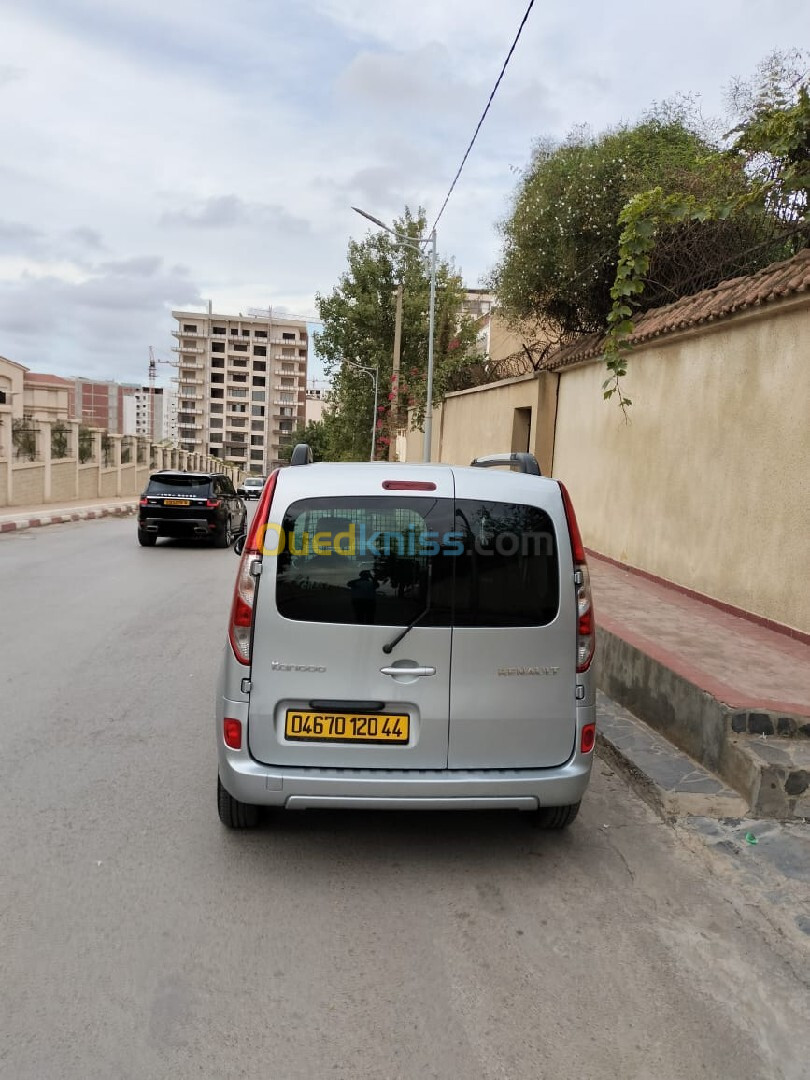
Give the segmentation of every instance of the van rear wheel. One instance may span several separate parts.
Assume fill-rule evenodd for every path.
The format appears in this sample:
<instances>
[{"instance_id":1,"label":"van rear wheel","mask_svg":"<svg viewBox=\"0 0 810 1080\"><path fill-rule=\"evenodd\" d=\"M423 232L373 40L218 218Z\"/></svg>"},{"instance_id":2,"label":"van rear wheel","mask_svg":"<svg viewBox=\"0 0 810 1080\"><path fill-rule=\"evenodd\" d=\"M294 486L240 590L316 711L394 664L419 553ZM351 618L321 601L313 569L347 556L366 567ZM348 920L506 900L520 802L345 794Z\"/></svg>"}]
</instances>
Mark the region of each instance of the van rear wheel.
<instances>
[{"instance_id":1,"label":"van rear wheel","mask_svg":"<svg viewBox=\"0 0 810 1080\"><path fill-rule=\"evenodd\" d=\"M254 805L241 802L232 797L223 786L218 776L217 787L218 811L220 820L223 824L232 829L249 829L257 826L259 819L259 807Z\"/></svg>"},{"instance_id":2,"label":"van rear wheel","mask_svg":"<svg viewBox=\"0 0 810 1080\"><path fill-rule=\"evenodd\" d=\"M569 826L576 818L582 803L578 802L574 804L555 807L543 807L534 812L533 818L535 826L544 830L561 830Z\"/></svg>"}]
</instances>

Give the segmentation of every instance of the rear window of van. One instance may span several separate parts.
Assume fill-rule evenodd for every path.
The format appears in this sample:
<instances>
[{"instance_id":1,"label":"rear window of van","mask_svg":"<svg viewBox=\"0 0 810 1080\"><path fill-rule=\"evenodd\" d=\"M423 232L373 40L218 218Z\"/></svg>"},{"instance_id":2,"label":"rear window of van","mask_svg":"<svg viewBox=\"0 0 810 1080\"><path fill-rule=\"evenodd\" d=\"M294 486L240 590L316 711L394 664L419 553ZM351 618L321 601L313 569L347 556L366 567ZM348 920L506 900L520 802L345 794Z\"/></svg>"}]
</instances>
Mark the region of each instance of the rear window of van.
<instances>
[{"instance_id":1,"label":"rear window of van","mask_svg":"<svg viewBox=\"0 0 810 1080\"><path fill-rule=\"evenodd\" d=\"M373 496L352 498L321 498L296 501L287 508L281 528L265 536L265 552L277 555L276 604L281 616L298 621L403 626L418 618L421 626L492 627L547 625L559 610L559 577L556 538L551 520L542 509L527 505L475 500Z\"/></svg>"}]
</instances>

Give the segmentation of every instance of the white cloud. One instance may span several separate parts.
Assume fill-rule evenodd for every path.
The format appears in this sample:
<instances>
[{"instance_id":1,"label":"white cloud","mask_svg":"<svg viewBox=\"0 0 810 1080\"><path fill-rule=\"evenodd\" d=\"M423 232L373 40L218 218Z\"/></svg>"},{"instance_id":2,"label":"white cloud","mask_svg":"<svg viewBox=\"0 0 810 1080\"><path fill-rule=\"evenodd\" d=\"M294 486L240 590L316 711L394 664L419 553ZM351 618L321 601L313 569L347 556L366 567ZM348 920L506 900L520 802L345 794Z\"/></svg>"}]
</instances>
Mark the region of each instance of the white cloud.
<instances>
[{"instance_id":1,"label":"white cloud","mask_svg":"<svg viewBox=\"0 0 810 1080\"><path fill-rule=\"evenodd\" d=\"M37 368L143 378L149 343L166 353L171 345L171 306L213 300L216 307L236 311L269 304L311 313L315 291L329 292L344 266L347 239L366 232L351 204L390 219L408 203L436 214L527 5L524 0L505 0L495 8L482 0L298 0L233 0L226 12L218 0L28 0L6 7L0 53L0 122L4 131L0 220L0 353ZM576 8L536 5L441 225L438 244L476 284L498 254L495 222L504 215L515 178L511 167L523 165L537 136L562 136L572 125L588 121L594 129L634 118L652 101L681 92L700 92L706 113L717 112L730 77L749 75L765 53L810 39L810 11L793 0L686 0L664 25L641 0L626 0L620 21L600 0L585 0ZM39 335L25 327L42 324L44 310L53 332Z\"/></svg>"}]
</instances>

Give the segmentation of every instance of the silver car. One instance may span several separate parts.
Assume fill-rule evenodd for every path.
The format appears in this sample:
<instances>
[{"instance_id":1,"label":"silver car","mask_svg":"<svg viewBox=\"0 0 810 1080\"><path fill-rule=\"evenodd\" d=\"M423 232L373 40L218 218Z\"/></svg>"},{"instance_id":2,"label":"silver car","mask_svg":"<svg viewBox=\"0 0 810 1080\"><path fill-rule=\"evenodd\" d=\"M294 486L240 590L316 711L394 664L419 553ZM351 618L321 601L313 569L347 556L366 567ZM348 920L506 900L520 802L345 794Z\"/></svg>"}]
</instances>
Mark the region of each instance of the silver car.
<instances>
[{"instance_id":1,"label":"silver car","mask_svg":"<svg viewBox=\"0 0 810 1080\"><path fill-rule=\"evenodd\" d=\"M544 828L565 828L574 818L590 778L595 737L595 693L591 672L595 633L587 566L570 499L560 483L542 477L530 455L512 455L525 472L443 465L310 463L279 469L268 479L248 536L243 541L217 698L218 806L222 823L238 829L257 824L261 806L305 808L456 809L510 808L530 812ZM479 464L502 464L502 459L482 459Z\"/></svg>"}]
</instances>

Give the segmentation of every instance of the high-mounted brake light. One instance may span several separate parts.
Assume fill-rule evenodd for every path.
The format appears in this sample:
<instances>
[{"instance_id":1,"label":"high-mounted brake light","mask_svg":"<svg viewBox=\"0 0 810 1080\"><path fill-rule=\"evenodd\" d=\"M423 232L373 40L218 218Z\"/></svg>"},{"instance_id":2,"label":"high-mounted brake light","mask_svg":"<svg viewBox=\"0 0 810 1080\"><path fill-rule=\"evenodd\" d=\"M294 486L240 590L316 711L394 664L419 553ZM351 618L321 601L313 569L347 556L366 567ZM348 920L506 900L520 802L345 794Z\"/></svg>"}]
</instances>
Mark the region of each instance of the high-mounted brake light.
<instances>
[{"instance_id":1,"label":"high-mounted brake light","mask_svg":"<svg viewBox=\"0 0 810 1080\"><path fill-rule=\"evenodd\" d=\"M595 624L589 572L586 561L584 547L570 496L562 483L558 481L561 492L571 545L577 595L577 672L581 673L588 669L592 661L595 648Z\"/></svg>"},{"instance_id":2,"label":"high-mounted brake light","mask_svg":"<svg viewBox=\"0 0 810 1080\"><path fill-rule=\"evenodd\" d=\"M277 481L278 469L269 477L261 496L246 539L237 574L229 626L229 639L234 655L238 662L247 666L251 661L253 612L257 577L251 572L254 562L261 562L263 543L272 497Z\"/></svg>"},{"instance_id":3,"label":"high-mounted brake light","mask_svg":"<svg viewBox=\"0 0 810 1080\"><path fill-rule=\"evenodd\" d=\"M395 480L387 480L382 483L383 489L396 491L405 490L433 491L437 489L435 482L421 481Z\"/></svg>"}]
</instances>

